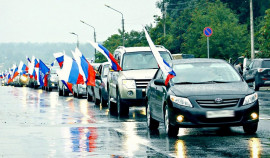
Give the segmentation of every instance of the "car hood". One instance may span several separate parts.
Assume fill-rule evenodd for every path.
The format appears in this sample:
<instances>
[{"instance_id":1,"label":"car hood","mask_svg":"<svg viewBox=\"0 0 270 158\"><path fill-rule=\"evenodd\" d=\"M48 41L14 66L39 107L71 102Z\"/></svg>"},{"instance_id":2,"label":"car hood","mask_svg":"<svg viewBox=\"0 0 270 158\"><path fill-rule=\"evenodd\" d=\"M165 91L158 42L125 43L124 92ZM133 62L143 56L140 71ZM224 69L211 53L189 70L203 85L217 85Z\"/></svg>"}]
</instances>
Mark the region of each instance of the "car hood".
<instances>
[{"instance_id":1,"label":"car hood","mask_svg":"<svg viewBox=\"0 0 270 158\"><path fill-rule=\"evenodd\" d=\"M140 70L129 70L121 71L120 73L122 74L119 74L125 76L126 79L152 79L155 74L157 70L158 69L142 69Z\"/></svg>"},{"instance_id":2,"label":"car hood","mask_svg":"<svg viewBox=\"0 0 270 158\"><path fill-rule=\"evenodd\" d=\"M253 92L253 90L249 88L247 84L244 82L236 82L234 83L223 83L203 84L192 84L174 85L175 86L171 87L171 90L175 95L180 96L186 97L195 96L200 96L219 95L244 95L249 94Z\"/></svg>"}]
</instances>

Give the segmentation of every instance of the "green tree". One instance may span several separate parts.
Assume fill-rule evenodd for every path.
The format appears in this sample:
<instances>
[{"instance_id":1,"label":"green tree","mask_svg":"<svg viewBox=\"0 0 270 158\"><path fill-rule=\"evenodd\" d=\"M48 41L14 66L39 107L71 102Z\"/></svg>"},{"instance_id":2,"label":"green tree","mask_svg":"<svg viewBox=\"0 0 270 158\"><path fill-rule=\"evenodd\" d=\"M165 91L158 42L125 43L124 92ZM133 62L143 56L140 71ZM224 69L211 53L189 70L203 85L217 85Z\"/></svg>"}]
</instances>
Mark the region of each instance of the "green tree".
<instances>
[{"instance_id":1,"label":"green tree","mask_svg":"<svg viewBox=\"0 0 270 158\"><path fill-rule=\"evenodd\" d=\"M269 59L270 55L270 9L268 9L267 11L266 9L266 14L264 18L264 21L262 21L262 26L258 34L257 33L259 43L260 53L258 53L258 57L268 57Z\"/></svg>"},{"instance_id":2,"label":"green tree","mask_svg":"<svg viewBox=\"0 0 270 158\"><path fill-rule=\"evenodd\" d=\"M210 58L219 58L224 59L235 58L240 55L244 54L246 47L246 43L248 42L246 25L239 25L237 17L225 4L219 1L214 2L216 3L208 2L206 6L203 2L199 3L197 7L193 11L191 17L191 22L188 27L186 32L183 34L184 38L184 41L181 45L182 52L189 54L193 54L197 57L207 57L207 39L203 33L203 29L208 26L213 29L213 35L209 38L210 44ZM201 7L202 4L205 7Z\"/></svg>"}]
</instances>

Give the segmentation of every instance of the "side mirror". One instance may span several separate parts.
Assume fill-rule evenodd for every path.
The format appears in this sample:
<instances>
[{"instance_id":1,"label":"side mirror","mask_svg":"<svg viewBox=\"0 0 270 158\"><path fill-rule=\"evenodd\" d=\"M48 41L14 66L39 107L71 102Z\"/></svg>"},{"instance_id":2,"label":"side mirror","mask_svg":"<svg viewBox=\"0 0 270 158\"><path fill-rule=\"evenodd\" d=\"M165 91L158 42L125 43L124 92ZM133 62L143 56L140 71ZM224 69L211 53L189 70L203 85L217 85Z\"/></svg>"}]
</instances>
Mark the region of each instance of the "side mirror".
<instances>
[{"instance_id":1,"label":"side mirror","mask_svg":"<svg viewBox=\"0 0 270 158\"><path fill-rule=\"evenodd\" d=\"M154 84L160 86L165 86L165 81L162 79L156 79L155 81L154 79Z\"/></svg>"}]
</instances>

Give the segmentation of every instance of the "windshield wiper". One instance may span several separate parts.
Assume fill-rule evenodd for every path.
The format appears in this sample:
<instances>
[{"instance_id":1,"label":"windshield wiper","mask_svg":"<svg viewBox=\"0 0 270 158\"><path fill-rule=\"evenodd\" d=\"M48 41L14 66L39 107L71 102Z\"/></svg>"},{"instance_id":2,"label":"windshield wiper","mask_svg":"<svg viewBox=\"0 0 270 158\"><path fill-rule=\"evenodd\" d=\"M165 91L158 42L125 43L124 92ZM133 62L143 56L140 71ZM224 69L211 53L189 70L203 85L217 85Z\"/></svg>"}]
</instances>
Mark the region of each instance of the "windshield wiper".
<instances>
[{"instance_id":1,"label":"windshield wiper","mask_svg":"<svg viewBox=\"0 0 270 158\"><path fill-rule=\"evenodd\" d=\"M214 81L206 81L202 83L230 83L227 81L218 81L212 80Z\"/></svg>"}]
</instances>

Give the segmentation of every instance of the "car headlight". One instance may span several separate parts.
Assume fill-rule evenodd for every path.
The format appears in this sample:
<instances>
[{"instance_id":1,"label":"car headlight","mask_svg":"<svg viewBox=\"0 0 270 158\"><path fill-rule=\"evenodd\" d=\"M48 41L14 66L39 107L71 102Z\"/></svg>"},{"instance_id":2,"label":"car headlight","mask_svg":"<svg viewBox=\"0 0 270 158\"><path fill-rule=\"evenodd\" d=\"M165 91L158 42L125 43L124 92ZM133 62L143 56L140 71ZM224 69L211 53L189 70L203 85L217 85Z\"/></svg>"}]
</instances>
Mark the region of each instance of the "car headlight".
<instances>
[{"instance_id":1,"label":"car headlight","mask_svg":"<svg viewBox=\"0 0 270 158\"><path fill-rule=\"evenodd\" d=\"M133 89L136 88L135 80L122 80L123 85L127 88L129 89Z\"/></svg>"},{"instance_id":2,"label":"car headlight","mask_svg":"<svg viewBox=\"0 0 270 158\"><path fill-rule=\"evenodd\" d=\"M189 107L193 107L188 98L178 97L171 95L170 98L171 101L180 105Z\"/></svg>"},{"instance_id":3,"label":"car headlight","mask_svg":"<svg viewBox=\"0 0 270 158\"><path fill-rule=\"evenodd\" d=\"M245 105L253 103L256 101L257 101L258 98L258 94L257 93L253 93L253 94L246 96L244 100L243 105Z\"/></svg>"},{"instance_id":4,"label":"car headlight","mask_svg":"<svg viewBox=\"0 0 270 158\"><path fill-rule=\"evenodd\" d=\"M27 81L27 77L23 76L20 77L20 78L23 82Z\"/></svg>"}]
</instances>

